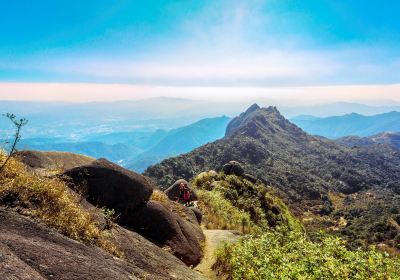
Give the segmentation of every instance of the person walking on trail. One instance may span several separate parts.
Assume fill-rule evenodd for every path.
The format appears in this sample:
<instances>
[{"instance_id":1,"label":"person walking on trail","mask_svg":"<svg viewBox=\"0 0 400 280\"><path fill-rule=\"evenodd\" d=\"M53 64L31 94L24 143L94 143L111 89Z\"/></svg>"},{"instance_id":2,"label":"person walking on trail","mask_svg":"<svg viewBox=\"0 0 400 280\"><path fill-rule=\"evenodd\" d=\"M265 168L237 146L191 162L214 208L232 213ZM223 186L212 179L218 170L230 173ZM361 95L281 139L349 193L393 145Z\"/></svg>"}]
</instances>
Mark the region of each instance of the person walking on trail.
<instances>
[{"instance_id":1,"label":"person walking on trail","mask_svg":"<svg viewBox=\"0 0 400 280\"><path fill-rule=\"evenodd\" d=\"M184 205L188 207L191 206L191 193L189 188L186 184L185 186L184 191Z\"/></svg>"},{"instance_id":2,"label":"person walking on trail","mask_svg":"<svg viewBox=\"0 0 400 280\"><path fill-rule=\"evenodd\" d=\"M179 195L177 201L177 202L182 203L184 203L185 186L184 182L180 182L179 187Z\"/></svg>"},{"instance_id":3,"label":"person walking on trail","mask_svg":"<svg viewBox=\"0 0 400 280\"><path fill-rule=\"evenodd\" d=\"M177 202L181 203L186 206L190 206L191 200L191 193L189 187L183 182L182 181L179 185L179 195L178 200Z\"/></svg>"}]
</instances>

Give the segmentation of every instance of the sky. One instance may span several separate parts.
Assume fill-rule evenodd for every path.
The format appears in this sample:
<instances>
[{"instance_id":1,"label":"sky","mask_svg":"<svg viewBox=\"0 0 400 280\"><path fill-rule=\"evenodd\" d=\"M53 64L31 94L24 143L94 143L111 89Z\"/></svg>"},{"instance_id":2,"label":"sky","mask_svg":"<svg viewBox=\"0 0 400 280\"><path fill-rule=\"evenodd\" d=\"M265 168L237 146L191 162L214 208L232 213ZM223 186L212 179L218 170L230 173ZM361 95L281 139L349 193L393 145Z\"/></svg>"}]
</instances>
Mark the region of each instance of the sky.
<instances>
[{"instance_id":1,"label":"sky","mask_svg":"<svg viewBox=\"0 0 400 280\"><path fill-rule=\"evenodd\" d=\"M400 21L398 15L400 2L389 0L385 1L271 0L226 1L211 0L179 1L159 0L135 1L89 0L83 1L25 0L0 0L0 99L29 100L105 101L164 96L214 100L242 100L266 98L308 103L339 101L400 102Z\"/></svg>"}]
</instances>

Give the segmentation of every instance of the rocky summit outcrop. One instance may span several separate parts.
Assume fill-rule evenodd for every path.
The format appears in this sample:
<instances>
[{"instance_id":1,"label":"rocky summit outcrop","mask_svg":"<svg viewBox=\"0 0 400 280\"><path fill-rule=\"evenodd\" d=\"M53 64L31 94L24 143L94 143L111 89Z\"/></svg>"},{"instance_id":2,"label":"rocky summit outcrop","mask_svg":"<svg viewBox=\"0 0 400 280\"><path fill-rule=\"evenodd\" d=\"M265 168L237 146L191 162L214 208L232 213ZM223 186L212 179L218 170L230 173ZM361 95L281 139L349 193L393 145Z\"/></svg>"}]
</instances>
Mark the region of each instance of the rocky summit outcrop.
<instances>
[{"instance_id":1,"label":"rocky summit outcrop","mask_svg":"<svg viewBox=\"0 0 400 280\"><path fill-rule=\"evenodd\" d=\"M180 213L176 211L172 211L170 203L175 202L169 202L149 201L146 206L140 208L124 219L123 224L141 234L161 247L166 247L176 256L188 265L195 265L199 263L203 255L201 245L204 240L203 234L196 217L190 209L182 206L179 208L175 207Z\"/></svg>"},{"instance_id":2,"label":"rocky summit outcrop","mask_svg":"<svg viewBox=\"0 0 400 280\"><path fill-rule=\"evenodd\" d=\"M51 229L39 222L20 215L8 209L0 208L0 267L0 279L42 280L46 279L73 280L82 280L113 279L117 280L150 279L156 280L161 279L194 279L204 279L201 275L194 272L173 256L135 233L116 226L112 230L111 235L118 246L122 249L124 254L124 258L117 258L97 247L86 245L68 238Z\"/></svg>"},{"instance_id":3,"label":"rocky summit outcrop","mask_svg":"<svg viewBox=\"0 0 400 280\"><path fill-rule=\"evenodd\" d=\"M180 191L180 184L183 183L188 186L191 192L191 200L197 200L198 198L196 193L191 186L186 180L182 179L179 179L173 183L170 187L165 190L166 195L167 195L170 200L177 201L179 197Z\"/></svg>"},{"instance_id":4,"label":"rocky summit outcrop","mask_svg":"<svg viewBox=\"0 0 400 280\"><path fill-rule=\"evenodd\" d=\"M71 183L71 188L80 193L91 203L97 206L115 210L116 214L124 215L146 204L152 193L153 187L145 177L132 171L123 168L104 159L99 159L88 165L78 167L65 171L61 176Z\"/></svg>"},{"instance_id":5,"label":"rocky summit outcrop","mask_svg":"<svg viewBox=\"0 0 400 280\"><path fill-rule=\"evenodd\" d=\"M95 159L87 156L75 154L67 152L45 152L41 151L23 150L25 151L20 151L14 154L15 158L22 162L30 168L35 169L42 169L60 171L64 171L76 167L92 163Z\"/></svg>"}]
</instances>

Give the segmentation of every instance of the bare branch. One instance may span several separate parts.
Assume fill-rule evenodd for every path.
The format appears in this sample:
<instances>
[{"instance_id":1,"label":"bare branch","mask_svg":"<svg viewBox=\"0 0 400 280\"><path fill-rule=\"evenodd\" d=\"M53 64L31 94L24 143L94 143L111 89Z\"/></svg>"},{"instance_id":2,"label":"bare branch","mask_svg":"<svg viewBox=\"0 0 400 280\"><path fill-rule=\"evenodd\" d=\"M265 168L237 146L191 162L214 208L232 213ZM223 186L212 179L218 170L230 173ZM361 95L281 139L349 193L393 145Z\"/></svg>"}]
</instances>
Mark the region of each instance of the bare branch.
<instances>
[{"instance_id":1,"label":"bare branch","mask_svg":"<svg viewBox=\"0 0 400 280\"><path fill-rule=\"evenodd\" d=\"M6 159L0 167L0 173L1 173L9 160L12 157L16 150L16 146L19 141L20 141L21 137L21 131L22 127L26 125L28 122L28 120L24 118L18 119L15 115L11 113L6 113L8 114L2 115L6 117L14 124L15 128L15 132L13 141L9 152Z\"/></svg>"}]
</instances>

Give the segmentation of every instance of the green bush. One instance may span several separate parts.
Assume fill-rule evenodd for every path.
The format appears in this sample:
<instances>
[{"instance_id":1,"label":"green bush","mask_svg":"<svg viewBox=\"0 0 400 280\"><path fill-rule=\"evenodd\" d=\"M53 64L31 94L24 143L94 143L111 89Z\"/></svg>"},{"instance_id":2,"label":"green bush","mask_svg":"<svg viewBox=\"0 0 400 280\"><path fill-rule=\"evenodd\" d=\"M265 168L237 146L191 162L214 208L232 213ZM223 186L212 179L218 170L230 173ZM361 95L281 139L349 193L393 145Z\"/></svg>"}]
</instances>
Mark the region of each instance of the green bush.
<instances>
[{"instance_id":1,"label":"green bush","mask_svg":"<svg viewBox=\"0 0 400 280\"><path fill-rule=\"evenodd\" d=\"M343 240L339 238L321 234L319 241L311 242L303 233L296 231L273 230L258 237L247 236L235 244L225 244L217 250L217 261L215 268L227 275L229 279L253 280L264 279L361 279L400 279L400 260L391 258L386 254L379 253L372 248L368 250L359 250L351 251L347 249Z\"/></svg>"},{"instance_id":2,"label":"green bush","mask_svg":"<svg viewBox=\"0 0 400 280\"><path fill-rule=\"evenodd\" d=\"M253 223L250 218L249 214L243 211L238 209L231 204L220 192L216 191L209 191L199 190L197 194L199 198L198 206L203 214L204 216L203 224L209 229L223 229L236 230L243 231L247 233L252 232L257 232L261 229Z\"/></svg>"},{"instance_id":3,"label":"green bush","mask_svg":"<svg viewBox=\"0 0 400 280\"><path fill-rule=\"evenodd\" d=\"M253 183L244 178L233 175L226 175L222 173L210 172L203 172L194 178L193 185L198 191L200 195L199 199L200 207L203 212L208 213L206 216L213 216L213 221L221 220L221 224L225 224L226 219L230 223L240 225L242 218L251 227L256 227L263 230L280 226L284 226L294 230L303 230L302 226L298 220L293 216L285 204L278 198L269 192L269 189L261 183ZM232 213L241 213L235 216L227 213L227 208ZM214 228L219 222L214 223Z\"/></svg>"}]
</instances>

